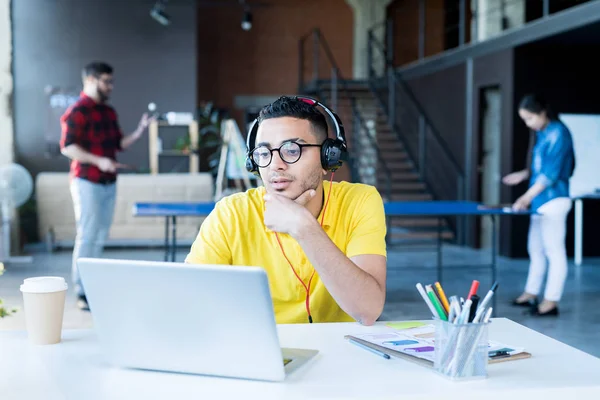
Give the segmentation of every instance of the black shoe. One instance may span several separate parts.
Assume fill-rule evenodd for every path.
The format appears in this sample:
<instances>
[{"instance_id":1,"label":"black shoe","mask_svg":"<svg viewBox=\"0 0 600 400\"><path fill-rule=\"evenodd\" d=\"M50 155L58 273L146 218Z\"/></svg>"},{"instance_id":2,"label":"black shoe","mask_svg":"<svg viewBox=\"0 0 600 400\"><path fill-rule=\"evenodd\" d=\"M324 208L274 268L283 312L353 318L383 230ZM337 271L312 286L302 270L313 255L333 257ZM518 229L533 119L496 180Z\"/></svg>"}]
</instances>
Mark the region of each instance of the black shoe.
<instances>
[{"instance_id":1,"label":"black shoe","mask_svg":"<svg viewBox=\"0 0 600 400\"><path fill-rule=\"evenodd\" d=\"M538 302L537 303L537 298L533 298L524 302L518 302L517 299L513 300L513 302L511 303L513 306L522 307L532 308L533 307L537 308Z\"/></svg>"},{"instance_id":2,"label":"black shoe","mask_svg":"<svg viewBox=\"0 0 600 400\"><path fill-rule=\"evenodd\" d=\"M88 304L87 299L85 295L81 295L83 296L79 296L77 301L77 305L81 310L86 311L90 311L89 305Z\"/></svg>"},{"instance_id":3,"label":"black shoe","mask_svg":"<svg viewBox=\"0 0 600 400\"><path fill-rule=\"evenodd\" d=\"M559 311L557 306L545 312L541 313L537 307L533 308L529 311L531 316L540 317L553 316L557 316L559 315Z\"/></svg>"}]
</instances>

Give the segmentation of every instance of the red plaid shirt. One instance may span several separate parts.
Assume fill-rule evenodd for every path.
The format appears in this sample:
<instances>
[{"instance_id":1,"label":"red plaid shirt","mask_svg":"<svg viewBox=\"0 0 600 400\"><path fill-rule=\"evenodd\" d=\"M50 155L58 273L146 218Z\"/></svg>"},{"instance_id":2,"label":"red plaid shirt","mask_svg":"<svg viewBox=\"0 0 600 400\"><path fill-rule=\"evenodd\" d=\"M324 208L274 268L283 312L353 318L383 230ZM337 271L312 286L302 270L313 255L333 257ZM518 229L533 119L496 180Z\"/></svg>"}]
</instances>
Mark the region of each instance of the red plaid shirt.
<instances>
[{"instance_id":1,"label":"red plaid shirt","mask_svg":"<svg viewBox=\"0 0 600 400\"><path fill-rule=\"evenodd\" d=\"M78 101L73 104L61 117L61 138L60 143L61 149L72 144L76 144L84 150L97 156L110 158L116 161L116 152L121 150L121 140L123 135L118 123L116 111L109 105L96 102L82 92ZM78 177L96 183L112 183L116 181L116 173L102 172L97 166L72 160L70 168L71 177Z\"/></svg>"}]
</instances>

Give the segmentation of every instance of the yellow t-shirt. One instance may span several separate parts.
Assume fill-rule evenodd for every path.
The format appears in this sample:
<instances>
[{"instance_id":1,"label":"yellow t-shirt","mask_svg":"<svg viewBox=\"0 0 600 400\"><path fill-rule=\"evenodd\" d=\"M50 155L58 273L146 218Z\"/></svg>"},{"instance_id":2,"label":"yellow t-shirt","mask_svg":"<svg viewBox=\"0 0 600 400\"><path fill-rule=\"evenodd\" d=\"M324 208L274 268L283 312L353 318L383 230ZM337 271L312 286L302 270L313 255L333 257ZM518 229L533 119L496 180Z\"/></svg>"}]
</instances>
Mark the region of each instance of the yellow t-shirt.
<instances>
[{"instance_id":1,"label":"yellow t-shirt","mask_svg":"<svg viewBox=\"0 0 600 400\"><path fill-rule=\"evenodd\" d=\"M309 322L305 304L306 291L291 269L279 246L275 233L264 225L264 186L228 196L219 201L209 216L205 219L186 259L186 263L261 266L267 273L277 323L296 323ZM358 255L372 254L386 256L386 225L382 198L374 186L344 182L334 182L323 221L323 228L329 237L348 258ZM313 322L346 322L355 320L340 308L315 271L310 288L310 308ZM285 253L301 279L307 284L314 269L299 244L289 235L280 233L279 237ZM325 180L324 187L325 200L331 183ZM321 221L322 214L317 219Z\"/></svg>"}]
</instances>

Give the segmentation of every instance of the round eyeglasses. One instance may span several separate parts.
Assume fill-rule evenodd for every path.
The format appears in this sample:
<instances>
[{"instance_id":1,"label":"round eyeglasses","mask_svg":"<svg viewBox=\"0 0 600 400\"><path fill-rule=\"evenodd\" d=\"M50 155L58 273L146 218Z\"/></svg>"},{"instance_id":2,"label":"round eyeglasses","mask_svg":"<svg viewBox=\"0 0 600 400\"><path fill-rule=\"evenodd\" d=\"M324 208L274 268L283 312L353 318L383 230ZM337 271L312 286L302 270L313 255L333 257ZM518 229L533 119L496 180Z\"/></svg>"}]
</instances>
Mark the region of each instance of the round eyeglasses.
<instances>
[{"instance_id":1,"label":"round eyeglasses","mask_svg":"<svg viewBox=\"0 0 600 400\"><path fill-rule=\"evenodd\" d=\"M292 164L298 161L302 154L302 148L307 147L321 147L321 144L302 144L294 142L287 142L282 144L279 148L270 149L265 146L260 146L254 149L251 154L251 158L258 167L263 168L271 164L273 152L278 151L281 158L286 164Z\"/></svg>"}]
</instances>

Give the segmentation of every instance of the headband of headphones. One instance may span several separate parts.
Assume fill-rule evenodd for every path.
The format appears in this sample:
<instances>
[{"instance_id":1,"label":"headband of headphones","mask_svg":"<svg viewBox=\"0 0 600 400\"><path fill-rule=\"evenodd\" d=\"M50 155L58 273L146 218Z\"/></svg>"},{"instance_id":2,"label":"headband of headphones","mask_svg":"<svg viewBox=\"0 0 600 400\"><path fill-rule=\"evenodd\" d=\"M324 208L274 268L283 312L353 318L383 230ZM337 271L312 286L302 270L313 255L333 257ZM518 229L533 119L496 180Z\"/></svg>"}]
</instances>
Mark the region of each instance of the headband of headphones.
<instances>
[{"instance_id":1,"label":"headband of headphones","mask_svg":"<svg viewBox=\"0 0 600 400\"><path fill-rule=\"evenodd\" d=\"M322 103L315 99L303 96L294 96L293 99L301 101L315 107L320 106L331 119L336 133L336 139L327 138L323 143L321 150L321 164L324 169L332 172L338 169L342 164L342 158L347 152L347 146L344 127L338 115ZM247 152L246 167L248 171L258 175L258 167L252 159L251 155L253 151L259 124L257 119L255 119L247 136Z\"/></svg>"}]
</instances>

